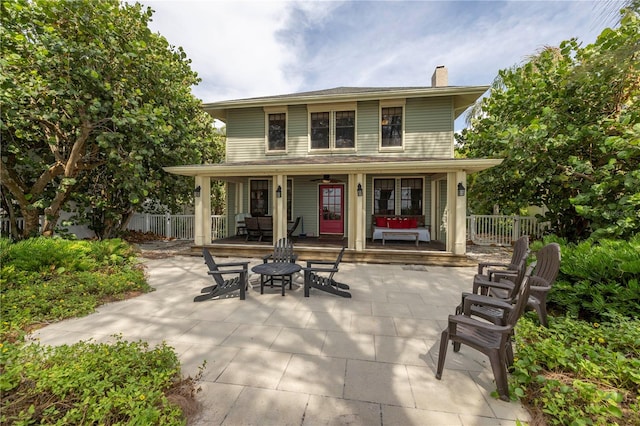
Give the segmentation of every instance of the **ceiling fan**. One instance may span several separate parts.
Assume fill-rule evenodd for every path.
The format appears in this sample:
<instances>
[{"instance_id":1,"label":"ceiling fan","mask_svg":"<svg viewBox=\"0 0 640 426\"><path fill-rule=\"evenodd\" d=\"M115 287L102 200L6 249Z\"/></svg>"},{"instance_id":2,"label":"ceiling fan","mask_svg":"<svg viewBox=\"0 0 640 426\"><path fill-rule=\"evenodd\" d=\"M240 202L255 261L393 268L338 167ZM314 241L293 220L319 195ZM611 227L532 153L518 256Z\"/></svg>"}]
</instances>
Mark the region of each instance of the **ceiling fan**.
<instances>
[{"instance_id":1,"label":"ceiling fan","mask_svg":"<svg viewBox=\"0 0 640 426\"><path fill-rule=\"evenodd\" d=\"M322 178L314 179L309 180L313 182L332 183L340 183L343 181L336 179L332 179L329 174L325 174Z\"/></svg>"}]
</instances>

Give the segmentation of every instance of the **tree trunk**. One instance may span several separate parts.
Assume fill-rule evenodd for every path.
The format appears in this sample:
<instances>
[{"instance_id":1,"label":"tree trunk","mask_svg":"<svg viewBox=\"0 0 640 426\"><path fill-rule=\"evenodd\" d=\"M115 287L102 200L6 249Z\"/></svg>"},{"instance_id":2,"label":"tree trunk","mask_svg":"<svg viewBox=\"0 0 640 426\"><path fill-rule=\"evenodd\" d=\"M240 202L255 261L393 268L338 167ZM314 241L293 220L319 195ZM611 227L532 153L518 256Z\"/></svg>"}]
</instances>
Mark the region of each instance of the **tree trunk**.
<instances>
[{"instance_id":1,"label":"tree trunk","mask_svg":"<svg viewBox=\"0 0 640 426\"><path fill-rule=\"evenodd\" d=\"M37 209L33 208L26 209L22 209L24 220L24 228L22 231L22 238L29 238L37 236L39 233L39 213Z\"/></svg>"}]
</instances>

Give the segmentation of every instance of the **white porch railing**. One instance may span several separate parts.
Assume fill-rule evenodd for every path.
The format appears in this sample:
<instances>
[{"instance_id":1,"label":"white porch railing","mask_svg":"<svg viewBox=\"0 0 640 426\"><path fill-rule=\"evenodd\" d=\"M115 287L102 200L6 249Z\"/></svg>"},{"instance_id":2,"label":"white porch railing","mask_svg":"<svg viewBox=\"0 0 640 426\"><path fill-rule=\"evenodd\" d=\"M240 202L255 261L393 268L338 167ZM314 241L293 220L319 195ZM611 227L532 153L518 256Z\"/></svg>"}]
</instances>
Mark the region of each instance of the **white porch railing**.
<instances>
[{"instance_id":1,"label":"white porch railing","mask_svg":"<svg viewBox=\"0 0 640 426\"><path fill-rule=\"evenodd\" d=\"M536 217L480 215L467 216L467 240L479 245L502 245L509 246L522 235L529 235L534 238L541 238L545 230L549 227L548 223L539 223ZM194 240L194 215L134 214L126 229L144 232L152 232L159 235L180 240ZM227 234L226 217L221 215L211 215L211 241L226 238ZM0 236L10 236L10 222L8 218L1 218L0 223ZM24 218L17 218L18 227L24 226Z\"/></svg>"},{"instance_id":2,"label":"white porch railing","mask_svg":"<svg viewBox=\"0 0 640 426\"><path fill-rule=\"evenodd\" d=\"M509 246L520 237L524 235L528 235L534 238L541 238L545 230L549 227L549 223L540 223L535 217L515 216L481 215L472 215L467 218L467 240L479 245L488 245Z\"/></svg>"},{"instance_id":3,"label":"white porch railing","mask_svg":"<svg viewBox=\"0 0 640 426\"><path fill-rule=\"evenodd\" d=\"M195 215L171 215L135 214L128 224L127 229L145 232L150 232L170 238L174 238L180 240L194 240ZM211 215L211 240L226 238L226 217L219 215Z\"/></svg>"}]
</instances>

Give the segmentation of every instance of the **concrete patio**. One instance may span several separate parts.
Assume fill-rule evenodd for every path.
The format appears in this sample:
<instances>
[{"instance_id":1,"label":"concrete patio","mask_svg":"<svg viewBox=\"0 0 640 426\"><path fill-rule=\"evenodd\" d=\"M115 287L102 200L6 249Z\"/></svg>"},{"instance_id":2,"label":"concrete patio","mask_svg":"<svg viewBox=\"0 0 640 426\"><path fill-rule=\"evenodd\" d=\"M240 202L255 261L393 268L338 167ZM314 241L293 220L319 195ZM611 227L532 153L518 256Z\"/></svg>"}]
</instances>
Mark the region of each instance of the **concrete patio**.
<instances>
[{"instance_id":1,"label":"concrete patio","mask_svg":"<svg viewBox=\"0 0 640 426\"><path fill-rule=\"evenodd\" d=\"M351 286L352 299L344 299L312 289L310 298L303 298L302 276L295 277L293 288L282 298L279 288L268 289L260 296L258 275L252 275L246 301L237 297L194 303L193 299L202 287L212 284L201 257L175 256L145 261L150 283L156 291L125 301L105 305L87 317L64 321L39 330L32 336L44 344L74 343L80 340L108 341L118 332L128 340L142 339L154 344L164 340L178 352L185 375L195 376L205 359L206 367L198 398L202 403L202 411L190 424L202 425L516 425L516 420L527 421L529 416L519 403L506 403L490 396L495 389L488 359L470 348L464 348L456 355L450 348L442 381L434 378L440 333L463 292L470 289L475 268L342 263L336 279ZM261 261L254 259L251 266Z\"/></svg>"}]
</instances>

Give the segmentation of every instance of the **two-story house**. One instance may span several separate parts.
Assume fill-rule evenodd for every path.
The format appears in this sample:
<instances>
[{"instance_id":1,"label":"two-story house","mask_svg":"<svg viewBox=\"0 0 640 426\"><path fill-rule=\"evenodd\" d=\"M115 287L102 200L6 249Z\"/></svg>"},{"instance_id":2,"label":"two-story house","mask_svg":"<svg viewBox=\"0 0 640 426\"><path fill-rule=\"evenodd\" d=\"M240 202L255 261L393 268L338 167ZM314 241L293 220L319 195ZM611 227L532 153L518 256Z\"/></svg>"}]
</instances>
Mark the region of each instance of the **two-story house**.
<instances>
[{"instance_id":1,"label":"two-story house","mask_svg":"<svg viewBox=\"0 0 640 426\"><path fill-rule=\"evenodd\" d=\"M427 238L443 242L446 254L464 255L466 248L466 175L499 164L499 159L454 159L454 121L487 90L489 86L449 87L446 67L436 67L430 87L341 87L327 90L208 103L203 105L204 110L226 124L226 158L224 163L166 167L167 172L195 177L195 186L200 188L200 195L196 200L196 223L195 246L211 244L210 203L210 179L226 182L228 235L235 235L235 216L241 213L273 217L273 241L287 236L287 223L298 217L302 218L304 233L311 236L342 235L350 252L354 254L366 252L378 225L392 227L385 235L389 238L400 237L405 227L428 229ZM379 222L381 217L387 220L391 217L414 219L412 224L397 225Z\"/></svg>"}]
</instances>

